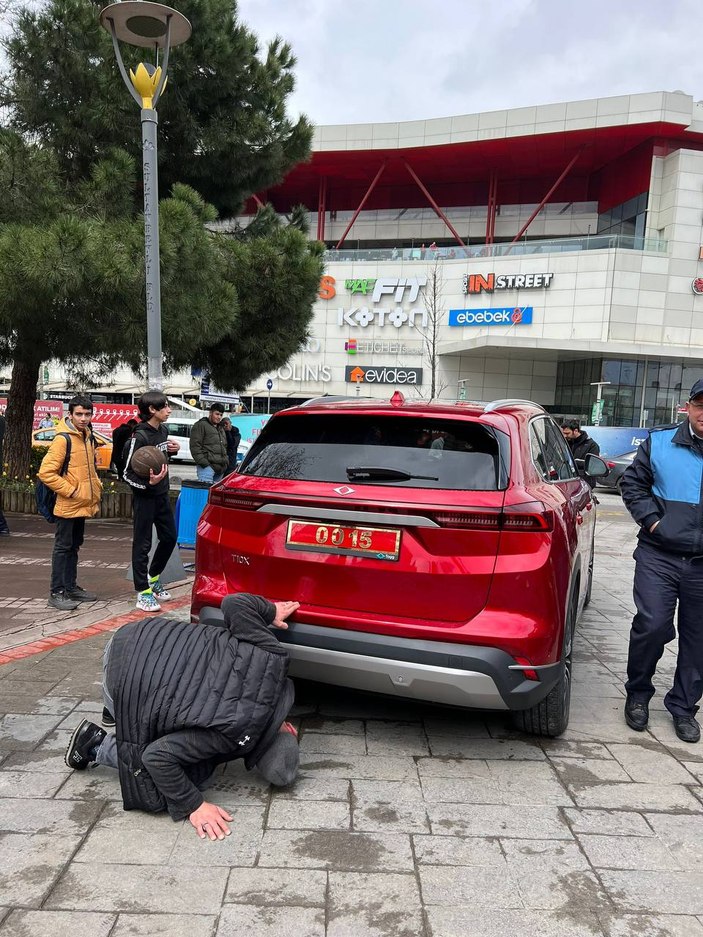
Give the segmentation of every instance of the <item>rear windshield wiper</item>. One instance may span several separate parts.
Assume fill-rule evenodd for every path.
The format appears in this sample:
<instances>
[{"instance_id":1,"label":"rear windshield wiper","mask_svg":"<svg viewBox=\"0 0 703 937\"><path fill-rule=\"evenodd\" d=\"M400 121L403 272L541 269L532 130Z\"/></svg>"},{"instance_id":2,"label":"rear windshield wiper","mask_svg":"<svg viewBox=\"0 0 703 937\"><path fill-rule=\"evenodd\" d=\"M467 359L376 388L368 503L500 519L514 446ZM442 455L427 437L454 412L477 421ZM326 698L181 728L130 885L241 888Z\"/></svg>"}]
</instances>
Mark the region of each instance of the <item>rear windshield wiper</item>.
<instances>
[{"instance_id":1,"label":"rear windshield wiper","mask_svg":"<svg viewBox=\"0 0 703 937\"><path fill-rule=\"evenodd\" d=\"M390 467L368 466L350 467L345 470L349 480L361 481L366 480L406 481L415 479L420 480L428 480L437 481L440 479L435 476L417 475L409 473L403 470Z\"/></svg>"}]
</instances>

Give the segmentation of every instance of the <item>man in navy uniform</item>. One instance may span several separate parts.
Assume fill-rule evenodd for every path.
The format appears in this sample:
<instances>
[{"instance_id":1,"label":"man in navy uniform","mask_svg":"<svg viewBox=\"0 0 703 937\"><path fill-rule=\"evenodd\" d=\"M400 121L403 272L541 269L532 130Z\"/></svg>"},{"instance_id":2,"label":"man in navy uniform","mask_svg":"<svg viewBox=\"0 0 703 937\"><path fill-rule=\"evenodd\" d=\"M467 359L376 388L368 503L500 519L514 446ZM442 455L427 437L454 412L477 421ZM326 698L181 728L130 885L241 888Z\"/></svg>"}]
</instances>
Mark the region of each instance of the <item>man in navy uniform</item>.
<instances>
[{"instance_id":1,"label":"man in navy uniform","mask_svg":"<svg viewBox=\"0 0 703 937\"><path fill-rule=\"evenodd\" d=\"M666 644L676 637L674 618L678 606L678 658L673 684L663 702L673 718L676 734L682 741L694 743L700 740L700 727L695 718L703 687L703 378L693 384L686 407L687 419L679 425L654 429L640 446L635 458L622 477L622 495L626 506L640 527L635 554L634 600L637 609L630 635L626 689L625 720L633 730L642 731L648 726L648 704L655 691L652 679Z\"/></svg>"}]
</instances>

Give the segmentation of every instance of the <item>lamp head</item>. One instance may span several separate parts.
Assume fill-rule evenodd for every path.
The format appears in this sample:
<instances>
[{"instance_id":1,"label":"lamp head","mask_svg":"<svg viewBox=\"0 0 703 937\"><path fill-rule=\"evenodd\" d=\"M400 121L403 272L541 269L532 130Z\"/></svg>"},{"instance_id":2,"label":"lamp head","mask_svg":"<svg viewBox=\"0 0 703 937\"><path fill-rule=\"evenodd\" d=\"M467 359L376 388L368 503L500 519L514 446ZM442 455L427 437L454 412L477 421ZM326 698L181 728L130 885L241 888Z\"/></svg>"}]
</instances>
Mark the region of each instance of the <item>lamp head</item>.
<instances>
[{"instance_id":1,"label":"lamp head","mask_svg":"<svg viewBox=\"0 0 703 937\"><path fill-rule=\"evenodd\" d=\"M100 23L110 33L113 27L117 39L135 46L153 48L165 48L170 25L169 47L174 47L188 40L191 34L191 25L187 18L173 8L147 0L123 0L111 4L103 9L100 14Z\"/></svg>"}]
</instances>

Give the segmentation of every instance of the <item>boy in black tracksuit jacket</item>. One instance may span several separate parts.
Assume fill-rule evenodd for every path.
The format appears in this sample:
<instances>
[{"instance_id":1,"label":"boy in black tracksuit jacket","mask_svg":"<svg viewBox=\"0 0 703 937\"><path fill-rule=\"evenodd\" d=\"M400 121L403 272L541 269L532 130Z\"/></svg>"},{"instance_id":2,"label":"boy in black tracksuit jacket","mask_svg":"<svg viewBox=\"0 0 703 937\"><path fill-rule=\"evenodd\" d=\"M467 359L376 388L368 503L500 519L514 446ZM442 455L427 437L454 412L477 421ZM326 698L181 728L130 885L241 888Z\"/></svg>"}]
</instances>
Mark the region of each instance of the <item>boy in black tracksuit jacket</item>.
<instances>
[{"instance_id":1,"label":"boy in black tracksuit jacket","mask_svg":"<svg viewBox=\"0 0 703 937\"><path fill-rule=\"evenodd\" d=\"M159 602L169 600L171 596L159 580L176 544L177 534L169 497L168 463L157 474L151 469L149 479L140 477L130 468L134 451L145 446L154 446L167 456L178 452L179 446L175 440L169 440L164 424L171 412L167 399L160 391L148 391L137 402L142 421L126 444L124 459L124 480L131 486L133 494L133 531L132 563L134 582L137 593L136 607L142 611L155 612L161 609ZM156 529L158 544L150 565L148 560L154 526Z\"/></svg>"}]
</instances>

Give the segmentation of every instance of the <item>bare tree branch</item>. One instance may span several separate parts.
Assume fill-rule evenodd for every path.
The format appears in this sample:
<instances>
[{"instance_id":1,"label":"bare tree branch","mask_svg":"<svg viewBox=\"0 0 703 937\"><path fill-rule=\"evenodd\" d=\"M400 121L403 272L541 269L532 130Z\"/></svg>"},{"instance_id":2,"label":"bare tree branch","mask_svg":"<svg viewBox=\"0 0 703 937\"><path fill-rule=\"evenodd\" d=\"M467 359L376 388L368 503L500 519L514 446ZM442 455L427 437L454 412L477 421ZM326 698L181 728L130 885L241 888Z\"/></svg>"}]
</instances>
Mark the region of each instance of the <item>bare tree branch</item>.
<instances>
[{"instance_id":1,"label":"bare tree branch","mask_svg":"<svg viewBox=\"0 0 703 937\"><path fill-rule=\"evenodd\" d=\"M438 348L441 328L444 316L443 287L444 289L442 261L440 257L436 257L432 268L428 270L427 284L423 293L423 301L427 315L427 327L423 330L415 324L412 325L420 335L423 342L423 357L429 366L430 382L429 399L438 399L449 386L438 372L439 362ZM424 396L423 392L419 390L420 396Z\"/></svg>"}]
</instances>

